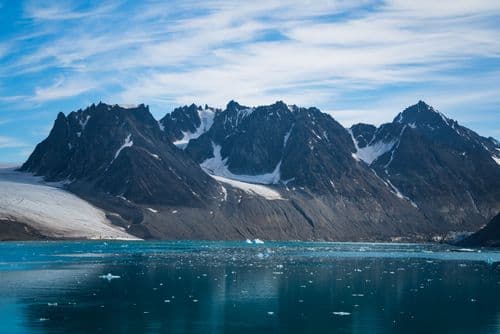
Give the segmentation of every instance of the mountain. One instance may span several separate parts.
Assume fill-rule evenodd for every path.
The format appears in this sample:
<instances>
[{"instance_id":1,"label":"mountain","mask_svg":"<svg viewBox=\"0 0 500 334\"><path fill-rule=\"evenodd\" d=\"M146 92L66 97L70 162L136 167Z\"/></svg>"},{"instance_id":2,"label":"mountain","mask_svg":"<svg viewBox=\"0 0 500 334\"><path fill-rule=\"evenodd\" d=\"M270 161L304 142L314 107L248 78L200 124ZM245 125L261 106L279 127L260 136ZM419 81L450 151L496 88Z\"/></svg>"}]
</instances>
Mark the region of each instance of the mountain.
<instances>
[{"instance_id":1,"label":"mountain","mask_svg":"<svg viewBox=\"0 0 500 334\"><path fill-rule=\"evenodd\" d=\"M500 145L495 139L482 137L447 117L422 101L398 114L391 123L383 124L378 128L363 124L354 125L350 130L357 148L356 156L367 164L399 194L414 203L426 217L437 224L443 224L452 229L473 230L486 222L500 210Z\"/></svg>"},{"instance_id":2,"label":"mountain","mask_svg":"<svg viewBox=\"0 0 500 334\"><path fill-rule=\"evenodd\" d=\"M202 134L210 129L213 123L213 118L217 110L206 105L204 107L193 105L180 107L175 109L159 121L160 128L164 131L170 141L180 148L184 148L188 143L192 139L198 138Z\"/></svg>"},{"instance_id":3,"label":"mountain","mask_svg":"<svg viewBox=\"0 0 500 334\"><path fill-rule=\"evenodd\" d=\"M469 247L477 247L481 246L488 247L500 247L500 212L483 228L477 232L473 234L459 243L460 246Z\"/></svg>"},{"instance_id":4,"label":"mountain","mask_svg":"<svg viewBox=\"0 0 500 334\"><path fill-rule=\"evenodd\" d=\"M177 108L159 121L155 120L145 105L129 108L101 103L66 115L59 114L48 137L38 145L21 170L41 176L47 181L60 181L64 188L103 210L110 221L125 228L127 232L142 238L171 239L228 239L347 240L429 240L452 231L475 231L490 218L499 205L498 188L498 143L492 139L484 138L448 119L421 102L399 114L393 122L378 127L362 123L347 130L330 116L317 109L292 106L280 101L268 106L248 107L231 100L224 110L194 105ZM465 199L474 204L459 206Z\"/></svg>"},{"instance_id":5,"label":"mountain","mask_svg":"<svg viewBox=\"0 0 500 334\"><path fill-rule=\"evenodd\" d=\"M160 129L146 106L142 105L132 108L126 108L101 103L82 110L70 113L67 117L63 114L59 114L48 137L38 145L21 170L44 176L46 180L65 180L88 184L98 190L114 195L121 196L138 203L197 204L215 192L215 182L210 178L184 154L175 148Z\"/></svg>"}]
</instances>

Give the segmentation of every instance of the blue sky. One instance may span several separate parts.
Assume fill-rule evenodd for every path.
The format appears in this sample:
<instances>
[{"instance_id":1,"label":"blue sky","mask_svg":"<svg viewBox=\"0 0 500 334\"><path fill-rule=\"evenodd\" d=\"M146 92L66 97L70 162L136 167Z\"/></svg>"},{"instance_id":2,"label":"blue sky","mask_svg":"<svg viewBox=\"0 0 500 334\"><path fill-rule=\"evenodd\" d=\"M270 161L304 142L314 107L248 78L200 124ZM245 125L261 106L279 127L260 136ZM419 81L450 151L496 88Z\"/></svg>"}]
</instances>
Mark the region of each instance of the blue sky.
<instances>
[{"instance_id":1,"label":"blue sky","mask_svg":"<svg viewBox=\"0 0 500 334\"><path fill-rule=\"evenodd\" d=\"M195 103L222 107L232 98L245 105L268 104L278 100L303 106L316 106L329 113L346 126L362 121L377 124L389 121L405 107L422 99L452 118L486 136L500 137L500 1L401 1L337 0L239 1L214 0L196 1L127 1L123 0L95 1L26 1L0 0L0 162L22 162L40 140L46 137L58 111L69 112L99 101L123 104L147 103L157 119L177 105Z\"/></svg>"}]
</instances>

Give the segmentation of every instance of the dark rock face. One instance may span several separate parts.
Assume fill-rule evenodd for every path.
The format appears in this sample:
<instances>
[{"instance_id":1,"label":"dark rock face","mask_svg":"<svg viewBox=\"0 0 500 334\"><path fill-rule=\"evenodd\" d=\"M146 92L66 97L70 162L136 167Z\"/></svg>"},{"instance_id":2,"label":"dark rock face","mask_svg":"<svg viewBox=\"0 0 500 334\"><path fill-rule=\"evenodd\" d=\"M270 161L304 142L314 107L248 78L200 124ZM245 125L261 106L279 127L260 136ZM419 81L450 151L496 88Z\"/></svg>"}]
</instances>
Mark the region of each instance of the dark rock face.
<instances>
[{"instance_id":1,"label":"dark rock face","mask_svg":"<svg viewBox=\"0 0 500 334\"><path fill-rule=\"evenodd\" d=\"M405 197L413 201L427 217L438 224L448 225L450 229L472 230L484 223L500 210L500 167L495 161L498 146L494 140L482 137L470 130L461 126L455 121L449 119L421 101L415 105L408 108L398 115L392 123L382 125L374 133L368 143L362 142L358 144L360 156L368 151L377 151L377 148L384 147L388 149L379 150L377 158L372 161L365 159L381 178L385 179ZM362 127L354 126L351 130L354 138L358 138L363 135Z\"/></svg>"},{"instance_id":2,"label":"dark rock face","mask_svg":"<svg viewBox=\"0 0 500 334\"><path fill-rule=\"evenodd\" d=\"M304 208L306 201L297 199L292 204L291 212L298 212L302 218L309 222L325 221L324 225L340 234L351 234L353 230L378 230L390 234L389 221L402 221L403 215L406 221L421 222L421 232L429 232L428 222L407 200L402 199L367 166L354 158L355 147L349 133L330 116L321 112L315 108L300 108L279 102L269 106L250 108L231 101L225 110L216 113L211 129L196 139L190 141L185 151L212 174L225 176L229 172L233 178L243 177L254 182L272 184L277 187L287 190L286 198L293 196L315 199L307 202L313 208ZM218 164L206 164L207 159L212 160L219 156Z\"/></svg>"},{"instance_id":3,"label":"dark rock face","mask_svg":"<svg viewBox=\"0 0 500 334\"><path fill-rule=\"evenodd\" d=\"M172 145L144 104L134 108L124 108L101 103L82 110L70 113L67 117L60 113L47 139L40 143L21 169L43 176L48 180L54 181L67 180L72 181L74 187L84 183L89 184L96 190L118 196L122 196L137 203L155 203L200 205L216 188L215 182L182 152Z\"/></svg>"},{"instance_id":4,"label":"dark rock face","mask_svg":"<svg viewBox=\"0 0 500 334\"><path fill-rule=\"evenodd\" d=\"M174 109L174 110L159 121L160 126L169 140L182 148L184 148L188 141L198 137L209 129L212 125L214 115L217 110L206 105L203 107L192 104L189 106L185 106Z\"/></svg>"},{"instance_id":5,"label":"dark rock face","mask_svg":"<svg viewBox=\"0 0 500 334\"><path fill-rule=\"evenodd\" d=\"M462 241L458 245L466 247L477 247L481 246L486 247L500 247L500 212L483 228Z\"/></svg>"},{"instance_id":6,"label":"dark rock face","mask_svg":"<svg viewBox=\"0 0 500 334\"><path fill-rule=\"evenodd\" d=\"M159 121L167 135L168 139L172 142L183 138L183 132L189 132L194 133L199 126L201 125L201 121L198 112L199 107L194 104L189 106L185 106L174 109L171 113L167 115Z\"/></svg>"},{"instance_id":7,"label":"dark rock face","mask_svg":"<svg viewBox=\"0 0 500 334\"><path fill-rule=\"evenodd\" d=\"M269 173L273 171L281 159L285 145L285 137L292 127L294 119L283 102L271 106L252 108L242 106L232 100L227 106L226 110L218 112L215 116L213 124L209 131L196 140L191 141L186 150L199 164L209 157L213 157L212 144L220 146L221 155L223 159L227 159L227 165L230 172L237 174L247 174L252 175Z\"/></svg>"},{"instance_id":8,"label":"dark rock face","mask_svg":"<svg viewBox=\"0 0 500 334\"><path fill-rule=\"evenodd\" d=\"M367 146L370 142L374 136L377 129L374 125L368 124L360 123L352 126L350 130L354 139L355 139L357 144L359 148L363 148Z\"/></svg>"},{"instance_id":9,"label":"dark rock face","mask_svg":"<svg viewBox=\"0 0 500 334\"><path fill-rule=\"evenodd\" d=\"M129 232L144 238L177 239L243 239L248 238L318 240L405 240L409 241L428 240L451 231L475 231L500 209L500 167L493 158L500 158L498 142L490 138L484 138L448 119L422 102L405 110L390 123L377 127L365 124L356 125L347 130L331 117L315 108L289 106L280 101L268 106L245 107L232 100L223 111L194 105L177 108L157 123L144 105L129 109L101 104L58 117L48 138L39 144L22 168L51 180L69 180L68 189L106 211L114 223L126 227ZM280 198L272 200L233 180L260 184L267 191L275 192Z\"/></svg>"}]
</instances>

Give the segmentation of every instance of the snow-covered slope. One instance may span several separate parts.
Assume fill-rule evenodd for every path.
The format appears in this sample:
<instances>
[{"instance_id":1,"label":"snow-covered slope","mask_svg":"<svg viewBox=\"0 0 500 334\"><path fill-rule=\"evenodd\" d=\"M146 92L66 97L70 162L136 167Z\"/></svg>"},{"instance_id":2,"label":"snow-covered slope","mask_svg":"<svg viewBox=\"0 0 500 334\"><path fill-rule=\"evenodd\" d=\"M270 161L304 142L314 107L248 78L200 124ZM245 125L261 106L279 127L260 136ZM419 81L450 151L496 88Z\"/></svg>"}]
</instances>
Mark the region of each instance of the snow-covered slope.
<instances>
[{"instance_id":1,"label":"snow-covered slope","mask_svg":"<svg viewBox=\"0 0 500 334\"><path fill-rule=\"evenodd\" d=\"M270 173L255 175L249 175L235 174L230 171L227 166L227 158L223 159L221 155L221 146L217 145L212 142L213 152L213 157L206 160L202 163L200 165L209 175L213 175L222 177L228 179L230 179L247 183L260 184L277 184L280 180L280 168L281 162L279 162L275 169Z\"/></svg>"},{"instance_id":2,"label":"snow-covered slope","mask_svg":"<svg viewBox=\"0 0 500 334\"><path fill-rule=\"evenodd\" d=\"M27 224L42 234L49 237L55 237L91 239L138 239L125 232L117 226L112 225L106 218L104 212L78 197L60 188L54 183L44 183L41 179L30 174L18 172L11 168L0 168L0 219L8 221L14 221Z\"/></svg>"},{"instance_id":3,"label":"snow-covered slope","mask_svg":"<svg viewBox=\"0 0 500 334\"><path fill-rule=\"evenodd\" d=\"M215 112L213 109L206 108L204 109L200 109L196 112L198 112L198 116L200 120L200 124L194 132L188 131L182 131L182 138L177 140L173 142L177 147L181 148L185 148L191 139L195 139L197 138L209 130L213 123L214 116Z\"/></svg>"},{"instance_id":4,"label":"snow-covered slope","mask_svg":"<svg viewBox=\"0 0 500 334\"><path fill-rule=\"evenodd\" d=\"M353 157L358 160L358 159L363 161L369 165L374 161L384 154L392 149L397 142L394 140L387 142L383 141L379 141L374 143L370 142L365 147L359 147L359 143L353 134L352 129L348 129L348 131L351 136L357 152L353 154Z\"/></svg>"},{"instance_id":5,"label":"snow-covered slope","mask_svg":"<svg viewBox=\"0 0 500 334\"><path fill-rule=\"evenodd\" d=\"M228 184L234 187L242 190L249 194L256 195L263 197L269 200L280 200L284 199L279 192L267 186L261 184L257 184L239 181L233 179L227 178L220 176L210 175L219 182Z\"/></svg>"}]
</instances>

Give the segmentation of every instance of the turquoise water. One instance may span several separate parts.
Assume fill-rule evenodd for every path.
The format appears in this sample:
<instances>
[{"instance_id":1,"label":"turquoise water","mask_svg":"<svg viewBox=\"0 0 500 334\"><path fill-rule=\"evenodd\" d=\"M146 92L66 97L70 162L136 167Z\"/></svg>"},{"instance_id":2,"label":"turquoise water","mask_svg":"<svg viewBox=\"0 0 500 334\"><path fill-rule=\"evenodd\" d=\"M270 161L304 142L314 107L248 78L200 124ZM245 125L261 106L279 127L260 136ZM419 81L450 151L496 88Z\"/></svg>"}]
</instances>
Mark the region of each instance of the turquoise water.
<instances>
[{"instance_id":1,"label":"turquoise water","mask_svg":"<svg viewBox=\"0 0 500 334\"><path fill-rule=\"evenodd\" d=\"M240 242L102 242L48 242L0 243L0 333L221 333L500 333L500 252L484 250L480 252L451 252L451 247L440 245L336 243L268 243L257 245Z\"/></svg>"}]
</instances>

